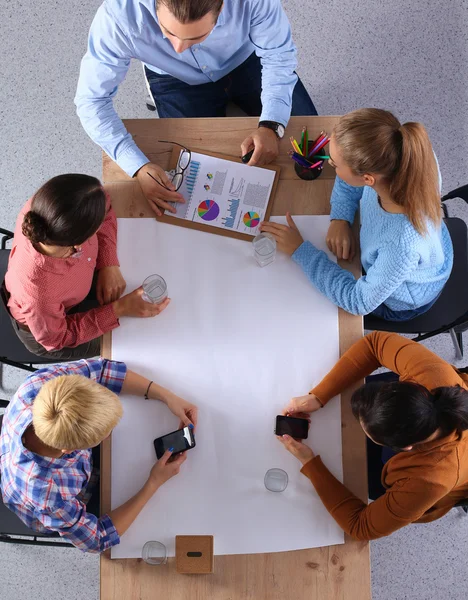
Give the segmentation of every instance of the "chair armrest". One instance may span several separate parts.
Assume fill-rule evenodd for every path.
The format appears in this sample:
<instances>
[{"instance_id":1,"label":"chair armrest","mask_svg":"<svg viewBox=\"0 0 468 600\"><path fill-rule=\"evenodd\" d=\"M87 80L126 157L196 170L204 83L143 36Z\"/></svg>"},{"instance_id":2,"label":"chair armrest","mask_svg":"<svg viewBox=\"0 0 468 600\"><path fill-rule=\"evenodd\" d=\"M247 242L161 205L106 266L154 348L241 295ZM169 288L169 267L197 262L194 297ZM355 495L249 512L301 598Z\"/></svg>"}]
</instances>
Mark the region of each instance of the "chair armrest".
<instances>
[{"instance_id":1,"label":"chair armrest","mask_svg":"<svg viewBox=\"0 0 468 600\"><path fill-rule=\"evenodd\" d=\"M6 242L14 237L14 233L8 230L1 228L0 229L0 234L2 237L0 245L1 249L5 249L6 247Z\"/></svg>"},{"instance_id":2,"label":"chair armrest","mask_svg":"<svg viewBox=\"0 0 468 600\"><path fill-rule=\"evenodd\" d=\"M447 200L455 198L459 198L463 199L467 204L468 202L468 184L463 186L462 186L453 190L441 198L441 201L444 202Z\"/></svg>"}]
</instances>

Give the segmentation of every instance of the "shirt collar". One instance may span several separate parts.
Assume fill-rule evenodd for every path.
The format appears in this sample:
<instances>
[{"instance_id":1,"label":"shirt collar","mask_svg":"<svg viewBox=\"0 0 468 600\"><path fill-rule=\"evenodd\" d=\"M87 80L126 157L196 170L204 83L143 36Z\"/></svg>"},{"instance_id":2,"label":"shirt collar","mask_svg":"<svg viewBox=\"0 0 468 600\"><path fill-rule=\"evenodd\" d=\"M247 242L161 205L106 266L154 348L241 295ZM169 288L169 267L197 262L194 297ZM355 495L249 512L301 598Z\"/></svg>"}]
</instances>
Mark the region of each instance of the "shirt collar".
<instances>
[{"instance_id":1,"label":"shirt collar","mask_svg":"<svg viewBox=\"0 0 468 600\"><path fill-rule=\"evenodd\" d=\"M223 6L217 20L215 27L216 28L219 26L223 26L225 23L225 9L224 4Z\"/></svg>"},{"instance_id":2,"label":"shirt collar","mask_svg":"<svg viewBox=\"0 0 468 600\"><path fill-rule=\"evenodd\" d=\"M19 438L18 444L21 450L21 454L38 465L40 467L48 469L62 467L71 467L81 458L85 458L90 452L90 450L77 450L57 458L52 458L39 455L26 448L23 443L23 434L32 422L32 415L31 413L23 423L21 429L21 434Z\"/></svg>"},{"instance_id":3,"label":"shirt collar","mask_svg":"<svg viewBox=\"0 0 468 600\"><path fill-rule=\"evenodd\" d=\"M90 452L89 450L78 450L68 454L66 454L58 458L51 458L42 456L34 453L25 448L20 442L23 448L23 454L36 463L40 467L48 469L59 468L71 468L81 459L89 458Z\"/></svg>"},{"instance_id":4,"label":"shirt collar","mask_svg":"<svg viewBox=\"0 0 468 600\"><path fill-rule=\"evenodd\" d=\"M88 240L83 243L80 251L67 258L61 258L44 255L38 251L30 240L26 239L26 245L25 243L26 250L30 255L37 266L50 272L59 274L68 273L71 266L75 264L78 259L82 257L84 251L87 247L89 241Z\"/></svg>"}]
</instances>

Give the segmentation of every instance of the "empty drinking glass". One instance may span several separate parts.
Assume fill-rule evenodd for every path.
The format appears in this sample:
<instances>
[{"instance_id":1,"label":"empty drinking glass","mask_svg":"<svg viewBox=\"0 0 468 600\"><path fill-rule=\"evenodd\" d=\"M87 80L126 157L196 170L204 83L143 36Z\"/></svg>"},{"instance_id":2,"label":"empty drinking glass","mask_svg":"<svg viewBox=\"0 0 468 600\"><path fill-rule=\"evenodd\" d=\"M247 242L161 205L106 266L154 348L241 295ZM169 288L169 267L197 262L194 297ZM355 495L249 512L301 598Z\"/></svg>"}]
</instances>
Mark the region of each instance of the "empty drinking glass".
<instances>
[{"instance_id":1,"label":"empty drinking glass","mask_svg":"<svg viewBox=\"0 0 468 600\"><path fill-rule=\"evenodd\" d=\"M265 475L264 482L265 486L269 491L276 492L283 492L287 488L288 482L288 477L287 473L283 470L278 468L272 468L267 471Z\"/></svg>"},{"instance_id":2,"label":"empty drinking glass","mask_svg":"<svg viewBox=\"0 0 468 600\"><path fill-rule=\"evenodd\" d=\"M142 295L143 300L150 303L159 304L163 302L168 296L167 289L167 285L164 279L159 275L155 274L151 275L145 279L142 285L144 291Z\"/></svg>"},{"instance_id":3,"label":"empty drinking glass","mask_svg":"<svg viewBox=\"0 0 468 600\"><path fill-rule=\"evenodd\" d=\"M254 250L254 256L259 266L263 267L271 263L275 260L276 252L276 239L269 233L261 233L255 237L252 242Z\"/></svg>"},{"instance_id":4,"label":"empty drinking glass","mask_svg":"<svg viewBox=\"0 0 468 600\"><path fill-rule=\"evenodd\" d=\"M160 542L156 541L147 541L143 547L142 553L142 557L144 561L148 564L152 565L156 565L165 564L167 561L167 556L166 549L165 545Z\"/></svg>"}]
</instances>

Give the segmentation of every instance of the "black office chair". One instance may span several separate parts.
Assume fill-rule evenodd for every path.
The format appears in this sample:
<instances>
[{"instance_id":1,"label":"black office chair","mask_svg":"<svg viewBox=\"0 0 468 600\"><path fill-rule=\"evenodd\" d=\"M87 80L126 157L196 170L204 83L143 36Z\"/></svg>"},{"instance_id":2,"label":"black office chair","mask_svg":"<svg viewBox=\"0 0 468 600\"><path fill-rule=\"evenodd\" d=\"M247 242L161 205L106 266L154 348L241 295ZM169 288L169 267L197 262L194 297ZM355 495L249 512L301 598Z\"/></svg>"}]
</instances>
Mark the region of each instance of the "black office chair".
<instances>
[{"instance_id":1,"label":"black office chair","mask_svg":"<svg viewBox=\"0 0 468 600\"><path fill-rule=\"evenodd\" d=\"M59 362L59 360L47 359L42 358L29 352L18 338L13 328L7 306L7 298L2 284L7 270L10 250L6 248L7 241L13 238L13 232L0 228L0 234L2 237L0 244L0 362L15 367L32 372L36 370L32 364L47 364Z\"/></svg>"},{"instance_id":2,"label":"black office chair","mask_svg":"<svg viewBox=\"0 0 468 600\"><path fill-rule=\"evenodd\" d=\"M450 332L458 360L463 357L463 332L468 329L468 232L466 223L460 218L449 218L446 205L443 204L445 221L451 237L454 249L454 263L450 277L436 303L425 313L409 321L399 322L386 321L371 315L364 316L364 328L368 330L375 330L409 334L418 334L413 340L421 341L446 332ZM455 198L462 198L468 205L468 184L454 190L442 198L442 202Z\"/></svg>"},{"instance_id":3,"label":"black office chair","mask_svg":"<svg viewBox=\"0 0 468 600\"><path fill-rule=\"evenodd\" d=\"M0 494L0 542L9 543L31 545L62 547L75 547L64 541L54 541L54 537L61 539L59 534L54 532L45 537L37 532L29 528L11 511L4 505ZM0 400L0 432L2 424L4 408L8 405L8 401L4 400ZM1 481L1 472L0 474L0 483Z\"/></svg>"}]
</instances>

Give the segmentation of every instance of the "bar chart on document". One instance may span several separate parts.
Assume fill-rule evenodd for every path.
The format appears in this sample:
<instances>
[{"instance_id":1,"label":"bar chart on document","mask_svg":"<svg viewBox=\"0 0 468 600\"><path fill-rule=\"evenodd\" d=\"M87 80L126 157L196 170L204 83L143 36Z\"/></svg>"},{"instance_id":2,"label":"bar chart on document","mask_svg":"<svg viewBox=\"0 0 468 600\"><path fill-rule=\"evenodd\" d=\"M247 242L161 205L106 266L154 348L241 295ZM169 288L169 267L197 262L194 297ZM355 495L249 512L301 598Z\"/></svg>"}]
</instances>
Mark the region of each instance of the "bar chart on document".
<instances>
[{"instance_id":1,"label":"bar chart on document","mask_svg":"<svg viewBox=\"0 0 468 600\"><path fill-rule=\"evenodd\" d=\"M177 212L173 216L183 219L254 236L258 233L259 224L265 217L275 178L275 171L249 166L224 159L192 152L191 160L184 174L184 179L179 192L185 198L186 204L176 203L172 204Z\"/></svg>"}]
</instances>

